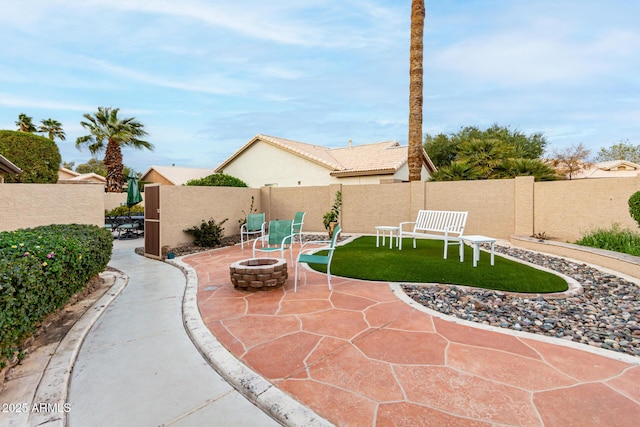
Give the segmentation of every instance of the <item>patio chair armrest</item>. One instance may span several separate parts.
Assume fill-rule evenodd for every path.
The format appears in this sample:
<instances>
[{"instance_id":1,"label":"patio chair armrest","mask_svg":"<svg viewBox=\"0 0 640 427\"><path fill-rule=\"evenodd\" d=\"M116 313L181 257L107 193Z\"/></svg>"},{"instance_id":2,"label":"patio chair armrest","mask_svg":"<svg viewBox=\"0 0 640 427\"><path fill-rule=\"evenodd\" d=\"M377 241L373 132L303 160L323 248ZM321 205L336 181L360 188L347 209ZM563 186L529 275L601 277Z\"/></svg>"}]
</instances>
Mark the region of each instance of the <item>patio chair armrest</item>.
<instances>
[{"instance_id":1,"label":"patio chair armrest","mask_svg":"<svg viewBox=\"0 0 640 427\"><path fill-rule=\"evenodd\" d=\"M299 254L301 254L307 252L316 252L322 250L329 250L332 248L329 246L322 246L307 248L305 250L305 246L309 244L329 244L332 242L330 241L308 241L310 242L305 242L301 247Z\"/></svg>"},{"instance_id":2,"label":"patio chair armrest","mask_svg":"<svg viewBox=\"0 0 640 427\"><path fill-rule=\"evenodd\" d=\"M258 241L261 241L261 238L255 238L253 242L253 257L255 257L255 252ZM264 236L267 242L268 242L268 235L266 235Z\"/></svg>"},{"instance_id":3,"label":"patio chair armrest","mask_svg":"<svg viewBox=\"0 0 640 427\"><path fill-rule=\"evenodd\" d=\"M289 240L288 244L292 244L295 234L291 234L286 236L282 239L281 245L282 247L285 243L285 240L286 242L288 238Z\"/></svg>"}]
</instances>

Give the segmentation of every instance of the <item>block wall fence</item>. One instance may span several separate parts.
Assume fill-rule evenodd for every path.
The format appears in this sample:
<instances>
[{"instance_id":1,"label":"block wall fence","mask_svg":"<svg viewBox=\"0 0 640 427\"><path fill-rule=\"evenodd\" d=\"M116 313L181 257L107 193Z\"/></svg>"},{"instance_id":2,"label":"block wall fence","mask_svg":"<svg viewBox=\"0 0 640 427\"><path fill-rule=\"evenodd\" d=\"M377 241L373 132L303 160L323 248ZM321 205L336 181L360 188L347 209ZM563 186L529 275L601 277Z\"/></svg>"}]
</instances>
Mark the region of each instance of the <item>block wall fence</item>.
<instances>
[{"instance_id":1,"label":"block wall fence","mask_svg":"<svg viewBox=\"0 0 640 427\"><path fill-rule=\"evenodd\" d=\"M255 210L266 213L267 219L292 218L297 210L306 211L304 230L314 232L324 232L322 217L331 207L336 191L342 191L343 206L340 222L345 233L373 233L375 225L395 225L401 222L414 220L419 209L453 210L470 211L465 234L482 234L506 240L513 235L529 236L541 232L556 240L574 242L585 232L596 227L608 227L614 224L637 231L638 226L628 213L628 198L640 188L640 176L631 178L611 178L545 182L534 182L532 177L499 180L443 182L420 182L362 185L335 185L311 187L270 187L256 188L160 186L160 241L162 246L174 246L192 241L192 237L182 231L211 218L219 222L228 218L224 225L226 236L239 233L238 221L248 213L253 196ZM110 209L126 202L126 194L107 194L98 186L47 184L1 184L0 189L0 231L57 223L84 223L102 225L105 208Z\"/></svg>"}]
</instances>

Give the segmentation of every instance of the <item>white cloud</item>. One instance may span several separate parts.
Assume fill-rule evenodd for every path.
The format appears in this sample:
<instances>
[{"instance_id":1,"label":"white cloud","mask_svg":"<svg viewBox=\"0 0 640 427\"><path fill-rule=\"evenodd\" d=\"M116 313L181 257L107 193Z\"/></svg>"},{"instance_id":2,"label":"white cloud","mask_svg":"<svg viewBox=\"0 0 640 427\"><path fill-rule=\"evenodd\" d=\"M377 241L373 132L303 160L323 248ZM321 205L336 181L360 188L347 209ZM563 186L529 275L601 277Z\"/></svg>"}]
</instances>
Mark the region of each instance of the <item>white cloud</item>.
<instances>
[{"instance_id":1,"label":"white cloud","mask_svg":"<svg viewBox=\"0 0 640 427\"><path fill-rule=\"evenodd\" d=\"M29 109L39 109L58 110L86 112L95 109L96 107L92 105L61 102L58 100L37 99L17 96L9 93L0 93L0 105L5 107Z\"/></svg>"}]
</instances>

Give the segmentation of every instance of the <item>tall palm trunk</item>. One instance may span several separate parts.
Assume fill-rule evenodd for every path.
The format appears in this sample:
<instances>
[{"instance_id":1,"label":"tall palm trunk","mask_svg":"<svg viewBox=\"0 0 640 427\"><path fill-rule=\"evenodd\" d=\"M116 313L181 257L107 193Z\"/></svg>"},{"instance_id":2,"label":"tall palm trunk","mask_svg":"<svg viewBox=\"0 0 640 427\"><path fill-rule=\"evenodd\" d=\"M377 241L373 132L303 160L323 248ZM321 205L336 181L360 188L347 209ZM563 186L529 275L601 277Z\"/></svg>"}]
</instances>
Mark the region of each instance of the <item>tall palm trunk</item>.
<instances>
[{"instance_id":1,"label":"tall palm trunk","mask_svg":"<svg viewBox=\"0 0 640 427\"><path fill-rule=\"evenodd\" d=\"M410 81L409 104L409 120L408 155L409 181L420 181L421 177L423 144L422 125L423 85L423 41L425 10L424 0L412 0L411 27L410 50Z\"/></svg>"},{"instance_id":2,"label":"tall palm trunk","mask_svg":"<svg viewBox=\"0 0 640 427\"><path fill-rule=\"evenodd\" d=\"M111 139L109 138L105 152L104 164L107 168L106 184L107 188L107 192L122 192L124 182L123 163L123 158L120 145Z\"/></svg>"}]
</instances>

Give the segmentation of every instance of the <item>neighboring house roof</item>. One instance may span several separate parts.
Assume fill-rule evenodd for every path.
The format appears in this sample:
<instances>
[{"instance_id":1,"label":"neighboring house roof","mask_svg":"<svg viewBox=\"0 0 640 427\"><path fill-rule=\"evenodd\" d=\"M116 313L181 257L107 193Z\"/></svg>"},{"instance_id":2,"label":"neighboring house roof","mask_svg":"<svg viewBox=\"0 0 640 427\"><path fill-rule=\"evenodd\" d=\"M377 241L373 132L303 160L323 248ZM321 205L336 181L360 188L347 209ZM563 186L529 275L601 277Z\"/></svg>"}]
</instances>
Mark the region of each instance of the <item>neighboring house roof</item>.
<instances>
[{"instance_id":1,"label":"neighboring house roof","mask_svg":"<svg viewBox=\"0 0 640 427\"><path fill-rule=\"evenodd\" d=\"M216 173L222 171L225 167L258 141L265 142L329 169L332 176L338 177L370 175L393 174L407 162L408 146L402 146L396 141L391 141L337 148L330 148L266 135L258 134L215 169ZM436 168L424 150L422 150L423 164L430 173L435 172Z\"/></svg>"},{"instance_id":2,"label":"neighboring house roof","mask_svg":"<svg viewBox=\"0 0 640 427\"><path fill-rule=\"evenodd\" d=\"M162 177L172 184L178 186L182 185L191 180L203 178L215 173L215 169L205 168L195 168L171 166L152 166L141 176L140 181L147 182L154 182L153 179L149 179L154 172Z\"/></svg>"},{"instance_id":3,"label":"neighboring house roof","mask_svg":"<svg viewBox=\"0 0 640 427\"><path fill-rule=\"evenodd\" d=\"M4 156L0 155L0 172L5 173L18 174L22 173L22 170L6 158Z\"/></svg>"},{"instance_id":4,"label":"neighboring house roof","mask_svg":"<svg viewBox=\"0 0 640 427\"><path fill-rule=\"evenodd\" d=\"M64 184L86 183L93 184L106 184L106 178L100 175L93 173L89 173L81 174L64 167L60 167L58 173L58 179L57 183Z\"/></svg>"},{"instance_id":5,"label":"neighboring house roof","mask_svg":"<svg viewBox=\"0 0 640 427\"><path fill-rule=\"evenodd\" d=\"M588 178L624 177L634 177L640 175L640 165L626 160L616 160L612 161L608 161L591 164L590 166L576 174L573 179Z\"/></svg>"}]
</instances>

